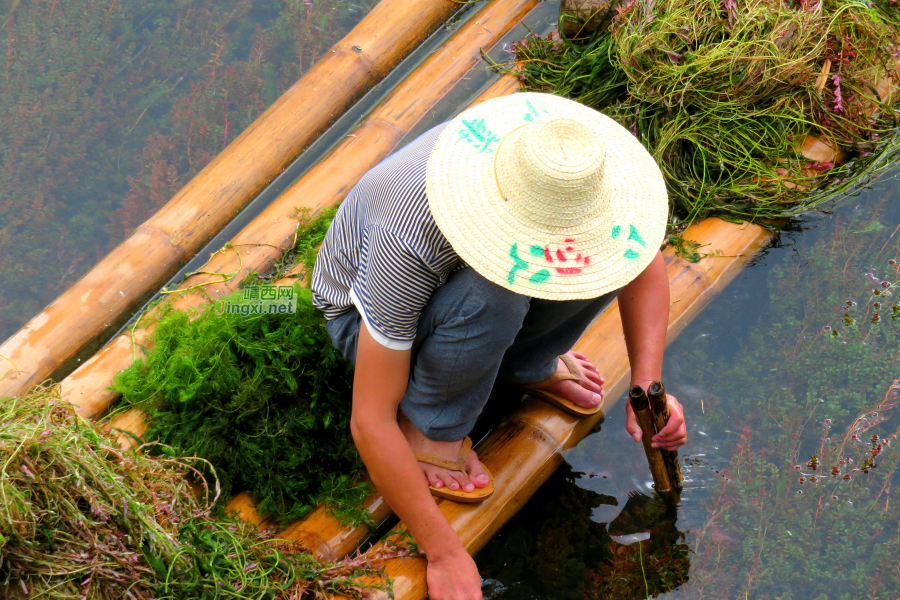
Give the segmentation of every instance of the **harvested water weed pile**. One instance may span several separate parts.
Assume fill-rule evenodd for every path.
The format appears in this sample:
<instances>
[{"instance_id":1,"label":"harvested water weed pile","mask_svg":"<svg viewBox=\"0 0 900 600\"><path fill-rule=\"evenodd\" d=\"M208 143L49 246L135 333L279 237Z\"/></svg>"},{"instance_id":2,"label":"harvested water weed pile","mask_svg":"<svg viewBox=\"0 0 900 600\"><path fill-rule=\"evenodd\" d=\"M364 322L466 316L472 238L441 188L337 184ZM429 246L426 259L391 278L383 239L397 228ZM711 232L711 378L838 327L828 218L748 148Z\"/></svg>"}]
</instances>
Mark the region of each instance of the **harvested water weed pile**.
<instances>
[{"instance_id":1,"label":"harvested water weed pile","mask_svg":"<svg viewBox=\"0 0 900 600\"><path fill-rule=\"evenodd\" d=\"M150 351L115 378L113 389L122 394L121 408L136 407L143 411L149 428L143 437L173 447L178 454L201 457L213 465L226 496L239 491L249 491L261 514L267 514L284 523L301 518L320 502L328 502L339 517L353 521L366 521L369 515L360 507L369 487L356 481L363 467L350 435L352 368L332 346L321 314L312 304L310 290L294 284L295 314L230 314L221 307L241 300L237 294L194 311L163 310L158 314ZM312 267L317 246L335 213L327 210L315 218L301 213L297 238L277 270L282 273L293 259Z\"/></svg>"},{"instance_id":2,"label":"harvested water weed pile","mask_svg":"<svg viewBox=\"0 0 900 600\"><path fill-rule=\"evenodd\" d=\"M261 512L288 521L302 517L322 500L337 506L342 514L355 513L354 518L362 518L363 511L355 510L367 492L366 486L352 483L362 468L349 431L352 367L333 349L320 312L312 305L310 291L295 287L296 313L280 315L215 314L217 305L207 305L198 313L164 309L153 335L154 346L147 356L119 374L113 388L122 394L122 406L144 410L149 427L143 439L159 441L182 454L202 457L214 466L226 494L243 490L250 492ZM239 301L234 296L222 301Z\"/></svg>"},{"instance_id":3,"label":"harvested water weed pile","mask_svg":"<svg viewBox=\"0 0 900 600\"><path fill-rule=\"evenodd\" d=\"M196 495L186 479L201 462L195 459L153 458L144 453L120 451L113 437L77 416L69 403L59 397L58 387L43 387L25 396L0 399L0 548L0 594L3 598L94 599L189 599L206 598L312 600L338 595L358 599L366 586L360 578L377 574L378 569L361 559L334 564L321 563L296 544L273 538L243 523L213 518L210 508L214 498L207 487Z\"/></svg>"},{"instance_id":4,"label":"harvested water weed pile","mask_svg":"<svg viewBox=\"0 0 900 600\"><path fill-rule=\"evenodd\" d=\"M531 38L513 47L516 57L524 66L524 89L548 91L575 99L605 112L633 132L656 158L666 179L677 219L693 220L708 213L732 218L783 217L799 214L849 188L892 161L898 150L896 95L889 93L900 55L900 19L896 1L840 2L833 0L736 0L688 2L681 0L630 0L620 3L609 30L573 40ZM851 159L843 164L810 161L799 154L808 133L841 150Z\"/></svg>"}]
</instances>

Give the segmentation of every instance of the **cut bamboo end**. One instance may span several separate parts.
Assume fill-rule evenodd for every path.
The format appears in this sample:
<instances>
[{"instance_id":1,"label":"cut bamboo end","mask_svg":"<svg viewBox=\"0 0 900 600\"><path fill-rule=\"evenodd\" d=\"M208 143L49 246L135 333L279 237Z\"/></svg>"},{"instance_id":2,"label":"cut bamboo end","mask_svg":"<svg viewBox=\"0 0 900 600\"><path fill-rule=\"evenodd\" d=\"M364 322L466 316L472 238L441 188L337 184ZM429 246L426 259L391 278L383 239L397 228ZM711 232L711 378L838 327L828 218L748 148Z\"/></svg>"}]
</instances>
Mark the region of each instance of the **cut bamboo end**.
<instances>
[{"instance_id":1,"label":"cut bamboo end","mask_svg":"<svg viewBox=\"0 0 900 600\"><path fill-rule=\"evenodd\" d=\"M0 353L17 366L16 374L3 364L0 374L0 395L16 396L60 370L70 359L111 328L164 283L290 163L358 99L461 6L448 0L382 0L355 28L175 196L161 210L23 328L0 347Z\"/></svg>"},{"instance_id":2,"label":"cut bamboo end","mask_svg":"<svg viewBox=\"0 0 900 600\"><path fill-rule=\"evenodd\" d=\"M653 381L647 388L647 395L650 405L654 428L658 432L662 431L668 423L670 415L668 408L668 398L664 385L660 382ZM668 475L669 480L675 491L680 492L683 487L683 476L677 451L661 450L662 455Z\"/></svg>"}]
</instances>

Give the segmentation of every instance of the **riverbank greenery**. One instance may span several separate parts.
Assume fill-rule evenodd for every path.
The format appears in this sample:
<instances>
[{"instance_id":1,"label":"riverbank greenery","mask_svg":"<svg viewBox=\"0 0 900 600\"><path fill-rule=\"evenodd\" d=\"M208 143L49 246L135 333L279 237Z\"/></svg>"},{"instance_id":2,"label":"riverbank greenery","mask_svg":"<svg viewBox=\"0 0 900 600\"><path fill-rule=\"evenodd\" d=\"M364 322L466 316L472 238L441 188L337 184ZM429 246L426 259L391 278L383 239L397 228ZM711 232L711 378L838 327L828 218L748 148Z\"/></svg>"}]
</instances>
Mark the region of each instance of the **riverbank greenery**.
<instances>
[{"instance_id":1,"label":"riverbank greenery","mask_svg":"<svg viewBox=\"0 0 900 600\"><path fill-rule=\"evenodd\" d=\"M71 405L60 397L58 387L43 387L16 398L0 398L0 539L0 596L11 600L29 598L107 600L126 598L134 600L184 600L202 598L321 600L338 596L359 600L379 572L365 557L336 564L321 563L299 544L281 540L241 522L215 517L211 509L218 490L214 477L197 494L190 484L204 461L174 457L167 450L157 459L145 452L120 450L113 435L78 417ZM408 555L404 549L394 549L393 554Z\"/></svg>"},{"instance_id":2,"label":"riverbank greenery","mask_svg":"<svg viewBox=\"0 0 900 600\"><path fill-rule=\"evenodd\" d=\"M615 15L608 30L571 39L531 37L512 47L525 89L551 92L568 97L607 113L636 135L658 161L666 180L676 220L693 220L709 214L741 219L774 218L800 214L832 198L879 171L898 155L898 97L892 90L900 53L900 13L895 2L844 2L836 0L662 1L626 0L609 3ZM811 135L839 150L846 161L806 159L800 152Z\"/></svg>"}]
</instances>

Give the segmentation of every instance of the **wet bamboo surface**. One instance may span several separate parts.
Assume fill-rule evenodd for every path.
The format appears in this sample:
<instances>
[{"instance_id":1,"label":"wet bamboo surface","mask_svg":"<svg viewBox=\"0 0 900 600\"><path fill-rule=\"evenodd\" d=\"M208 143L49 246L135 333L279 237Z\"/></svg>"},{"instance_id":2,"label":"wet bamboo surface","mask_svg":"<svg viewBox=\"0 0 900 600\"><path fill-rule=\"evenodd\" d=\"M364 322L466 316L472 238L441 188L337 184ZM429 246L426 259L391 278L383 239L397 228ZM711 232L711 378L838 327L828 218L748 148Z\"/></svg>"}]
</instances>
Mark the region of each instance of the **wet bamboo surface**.
<instances>
[{"instance_id":1,"label":"wet bamboo surface","mask_svg":"<svg viewBox=\"0 0 900 600\"><path fill-rule=\"evenodd\" d=\"M0 375L0 396L19 394L64 368L70 360L148 299L162 285L330 125L462 5L452 0L382 0L357 26L149 220L0 347L0 355L5 357Z\"/></svg>"},{"instance_id":2,"label":"wet bamboo surface","mask_svg":"<svg viewBox=\"0 0 900 600\"><path fill-rule=\"evenodd\" d=\"M493 0L472 18L440 49L412 73L345 141L277 198L266 209L231 240L232 248L215 253L203 271L236 274L228 282L204 286L204 295L194 294L174 300L174 307L185 308L226 295L236 290L239 282L251 271L264 272L292 241L297 223L287 216L297 207L307 207L314 211L333 205L343 199L361 177L390 153L398 143L461 78L481 61L480 52L495 43L537 4L537 0ZM125 332L113 340L61 382L62 395L77 406L81 416L92 418L102 414L117 396L107 389L116 373L132 364L134 351L131 336ZM198 274L181 283L181 289L223 280L221 275ZM146 343L151 328L142 325L134 331L137 344Z\"/></svg>"},{"instance_id":3,"label":"wet bamboo surface","mask_svg":"<svg viewBox=\"0 0 900 600\"><path fill-rule=\"evenodd\" d=\"M528 398L503 422L477 449L481 461L494 473L496 491L492 497L477 506L438 500L439 507L458 534L470 554L475 554L528 500L562 462L566 451L572 448L592 430L602 414L581 419L569 415L539 400ZM737 225L711 217L691 227L683 235L722 253L722 257L706 258L696 265L676 257L671 248L664 252L671 293L671 302L667 340L672 341L690 321L743 267L771 239L772 233L759 226L745 223ZM585 333L574 349L584 353L599 367L606 380L607 395L604 400L603 412L607 412L629 384L629 368L619 311L611 305ZM393 580L394 597L398 600L423 600L426 596L425 559L406 559L385 561L386 575ZM373 551L383 548L384 542L378 542Z\"/></svg>"}]
</instances>

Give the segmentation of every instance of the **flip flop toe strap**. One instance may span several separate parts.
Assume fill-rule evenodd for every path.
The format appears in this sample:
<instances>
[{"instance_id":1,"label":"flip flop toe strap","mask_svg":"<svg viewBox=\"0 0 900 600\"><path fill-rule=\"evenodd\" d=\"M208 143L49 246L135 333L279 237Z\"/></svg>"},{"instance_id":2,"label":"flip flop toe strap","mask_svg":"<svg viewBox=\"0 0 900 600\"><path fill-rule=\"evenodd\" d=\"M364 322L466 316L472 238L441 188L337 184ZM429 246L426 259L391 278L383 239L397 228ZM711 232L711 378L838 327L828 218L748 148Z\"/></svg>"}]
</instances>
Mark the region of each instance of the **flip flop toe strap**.
<instances>
[{"instance_id":1,"label":"flip flop toe strap","mask_svg":"<svg viewBox=\"0 0 900 600\"><path fill-rule=\"evenodd\" d=\"M463 471L472 447L472 440L467 436L463 441L460 451L456 460L451 460L429 454L422 452L413 452L418 461L422 462L453 471Z\"/></svg>"},{"instance_id":2,"label":"flip flop toe strap","mask_svg":"<svg viewBox=\"0 0 900 600\"><path fill-rule=\"evenodd\" d=\"M580 369L571 356L565 354L559 356L569 371L568 373L555 373L550 377L541 381L529 384L517 384L516 387L524 389L541 389L563 380L573 380L580 383L581 381Z\"/></svg>"}]
</instances>

